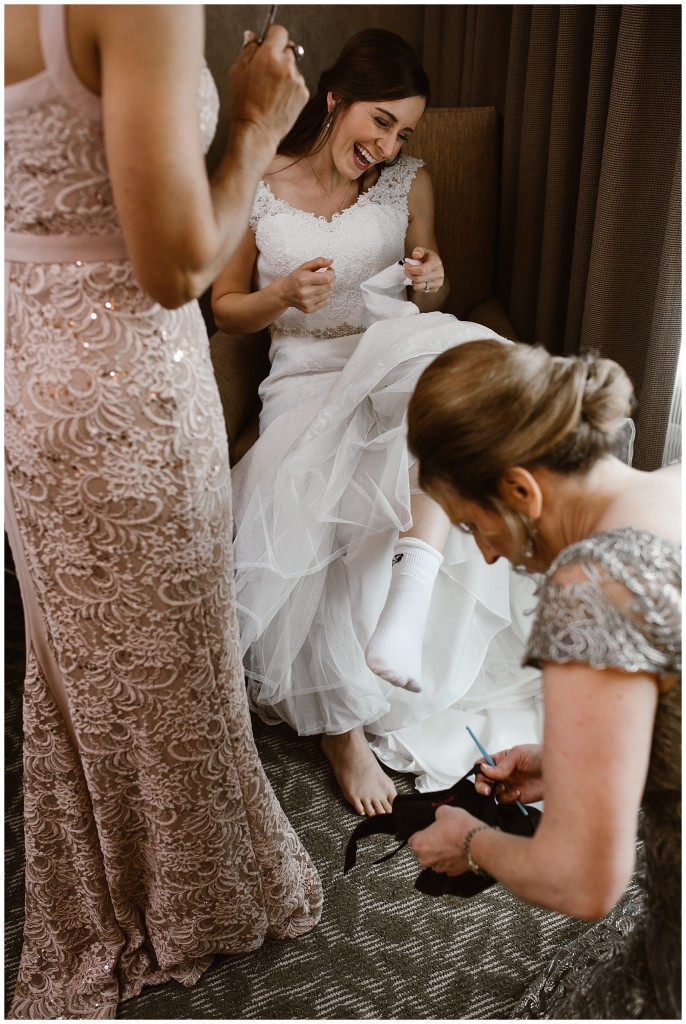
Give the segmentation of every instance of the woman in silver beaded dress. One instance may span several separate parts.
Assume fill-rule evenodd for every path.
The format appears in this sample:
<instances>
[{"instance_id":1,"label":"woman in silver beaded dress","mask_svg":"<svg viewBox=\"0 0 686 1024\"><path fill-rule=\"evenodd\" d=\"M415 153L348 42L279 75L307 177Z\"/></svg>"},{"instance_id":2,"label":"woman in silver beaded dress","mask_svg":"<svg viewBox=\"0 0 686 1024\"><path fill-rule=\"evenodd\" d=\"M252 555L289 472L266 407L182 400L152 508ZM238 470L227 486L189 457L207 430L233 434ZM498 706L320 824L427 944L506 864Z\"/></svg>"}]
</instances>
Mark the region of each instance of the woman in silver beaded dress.
<instances>
[{"instance_id":1,"label":"woman in silver beaded dress","mask_svg":"<svg viewBox=\"0 0 686 1024\"><path fill-rule=\"evenodd\" d=\"M7 523L27 624L27 670L24 695L24 791L26 854L26 910L23 952L10 1016L18 1018L114 1018L118 1002L169 978L191 986L219 953L246 953L272 938L294 937L312 929L320 915L321 889L316 871L277 803L257 757L247 710L232 587L231 495L226 438L205 327L196 301L234 249L246 225L257 181L308 96L283 27L273 27L263 46L247 46L233 68L234 122L225 156L210 182L203 161L217 122L218 94L203 60L202 7L10 6L6 8L5 168L7 321L5 358Z\"/></svg>"},{"instance_id":2,"label":"woman in silver beaded dress","mask_svg":"<svg viewBox=\"0 0 686 1024\"><path fill-rule=\"evenodd\" d=\"M526 661L542 668L544 684L544 743L494 752L495 768L484 763L476 785L483 794L496 784L501 800L545 801L542 822L533 838L515 837L490 828L460 809L439 808L435 824L411 837L410 845L423 865L445 873L485 872L531 903L598 923L558 954L530 985L511 1015L516 1018L591 1019L680 1019L681 977L680 919L681 901L680 720L681 660L680 465L644 474L610 456L618 428L630 405L631 387L623 370L610 360L552 357L543 350L519 344L505 350L487 340L456 348L437 358L420 379L409 409L409 444L420 460L420 481L461 528L472 533L487 562L503 557L531 572L544 573ZM640 894L617 905L634 869L638 833Z\"/></svg>"}]
</instances>

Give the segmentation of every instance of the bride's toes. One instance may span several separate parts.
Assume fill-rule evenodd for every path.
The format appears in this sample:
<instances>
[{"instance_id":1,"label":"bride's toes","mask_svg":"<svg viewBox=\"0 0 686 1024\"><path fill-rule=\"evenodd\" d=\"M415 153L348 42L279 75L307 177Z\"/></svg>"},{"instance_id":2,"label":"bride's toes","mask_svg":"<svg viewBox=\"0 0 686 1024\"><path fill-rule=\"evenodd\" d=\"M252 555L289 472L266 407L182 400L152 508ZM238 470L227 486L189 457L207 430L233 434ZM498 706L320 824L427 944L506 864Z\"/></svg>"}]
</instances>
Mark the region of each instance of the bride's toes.
<instances>
[{"instance_id":1,"label":"bride's toes","mask_svg":"<svg viewBox=\"0 0 686 1024\"><path fill-rule=\"evenodd\" d=\"M376 799L372 801L373 809L373 814L383 814L390 813L392 808L390 802L384 799Z\"/></svg>"},{"instance_id":2,"label":"bride's toes","mask_svg":"<svg viewBox=\"0 0 686 1024\"><path fill-rule=\"evenodd\" d=\"M323 735L321 742L322 750L329 761L344 796L358 814L371 816L389 811L396 791L392 781L384 772L370 749L361 727L357 727L349 732L341 735Z\"/></svg>"}]
</instances>

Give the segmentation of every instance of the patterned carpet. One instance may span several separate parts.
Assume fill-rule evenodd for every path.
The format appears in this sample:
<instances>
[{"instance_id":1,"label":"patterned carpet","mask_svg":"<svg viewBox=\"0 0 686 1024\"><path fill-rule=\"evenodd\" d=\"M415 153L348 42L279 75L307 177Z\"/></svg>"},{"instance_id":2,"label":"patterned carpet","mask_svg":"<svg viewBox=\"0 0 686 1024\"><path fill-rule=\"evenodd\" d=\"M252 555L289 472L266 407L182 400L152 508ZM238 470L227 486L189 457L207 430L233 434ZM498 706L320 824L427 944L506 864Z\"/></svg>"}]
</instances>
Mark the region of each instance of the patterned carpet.
<instances>
[{"instance_id":1,"label":"patterned carpet","mask_svg":"<svg viewBox=\"0 0 686 1024\"><path fill-rule=\"evenodd\" d=\"M357 867L347 876L342 875L343 850L357 818L338 794L333 778L315 740L299 738L286 727L270 728L255 722L256 739L265 767L277 794L322 875L326 904L321 924L306 937L286 942L267 940L260 950L243 956L218 958L198 984L188 990L174 982L149 990L119 1007L119 1019L155 1020L264 1019L362 1019L504 1019L527 982L561 944L573 938L586 925L522 903L498 885L469 900L423 896L412 887L419 870L412 854L406 848L388 863L371 867L372 859L391 849L389 838L373 837L360 850ZM23 911L23 860L21 784L21 692L24 664L21 608L13 574L6 572L6 899L6 999L9 1007L20 955ZM398 786L408 792L411 780L395 776Z\"/></svg>"}]
</instances>

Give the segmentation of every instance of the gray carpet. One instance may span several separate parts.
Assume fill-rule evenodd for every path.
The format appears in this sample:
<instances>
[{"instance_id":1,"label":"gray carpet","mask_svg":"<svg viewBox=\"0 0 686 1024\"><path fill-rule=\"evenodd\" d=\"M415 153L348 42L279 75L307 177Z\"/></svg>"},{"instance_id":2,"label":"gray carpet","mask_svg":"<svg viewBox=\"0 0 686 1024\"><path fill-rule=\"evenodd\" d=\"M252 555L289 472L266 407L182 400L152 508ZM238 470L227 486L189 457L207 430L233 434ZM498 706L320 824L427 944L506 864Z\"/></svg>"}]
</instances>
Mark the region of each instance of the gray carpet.
<instances>
[{"instance_id":1,"label":"gray carpet","mask_svg":"<svg viewBox=\"0 0 686 1024\"><path fill-rule=\"evenodd\" d=\"M357 867L345 878L341 870L346 840L358 819L338 794L331 772L315 740L300 739L286 727L270 728L255 722L255 735L263 762L277 794L321 874L326 896L321 924L305 938L283 942L268 939L259 951L241 956L218 958L194 988L186 989L174 982L146 990L138 997L120 1005L118 1018L143 1020L178 1019L338 1019L504 1019L528 981L559 946L587 926L576 921L526 905L498 885L469 900L424 896L412 888L419 869L413 856L406 848L388 863L371 867L371 860L391 849L391 838L373 837L361 847ZM6 1000L10 1003L20 955L23 908L23 860L21 786L21 691L24 663L21 611L14 577L6 572ZM400 789L410 790L411 781L394 775Z\"/></svg>"}]
</instances>

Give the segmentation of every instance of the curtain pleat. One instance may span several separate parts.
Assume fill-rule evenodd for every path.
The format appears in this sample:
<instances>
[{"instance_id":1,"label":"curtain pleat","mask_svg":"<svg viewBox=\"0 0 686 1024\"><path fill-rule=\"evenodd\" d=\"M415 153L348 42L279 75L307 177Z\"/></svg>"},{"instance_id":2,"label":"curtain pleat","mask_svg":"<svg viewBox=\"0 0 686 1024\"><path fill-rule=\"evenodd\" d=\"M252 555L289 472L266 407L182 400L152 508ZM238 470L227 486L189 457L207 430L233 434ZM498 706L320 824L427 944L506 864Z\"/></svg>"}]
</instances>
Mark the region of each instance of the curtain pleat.
<instances>
[{"instance_id":1,"label":"curtain pleat","mask_svg":"<svg viewBox=\"0 0 686 1024\"><path fill-rule=\"evenodd\" d=\"M511 285L515 250L517 243L517 219L520 165L519 154L524 118L524 100L527 77L528 47L531 28L531 8L523 7L517 10L512 22L511 41L507 65L508 70L503 113L503 134L499 240L495 273L497 293L508 311L512 301L512 290ZM520 337L525 337L520 327L514 325Z\"/></svg>"},{"instance_id":2,"label":"curtain pleat","mask_svg":"<svg viewBox=\"0 0 686 1024\"><path fill-rule=\"evenodd\" d=\"M579 6L561 9L558 31L550 119L550 127L543 210L540 270L535 298L535 322L533 336L557 354L563 354L567 338L569 304L578 215L580 211L580 182L586 136L590 72L593 47L593 22ZM560 245L560 239L568 240L567 244Z\"/></svg>"},{"instance_id":3,"label":"curtain pleat","mask_svg":"<svg viewBox=\"0 0 686 1024\"><path fill-rule=\"evenodd\" d=\"M564 337L563 354L574 354L579 351L586 295L590 271L599 183L602 164L605 134L612 86L613 70L622 7L605 5L596 9L593 28L593 37L579 184L574 240L570 273L569 297Z\"/></svg>"},{"instance_id":4,"label":"curtain pleat","mask_svg":"<svg viewBox=\"0 0 686 1024\"><path fill-rule=\"evenodd\" d=\"M495 106L501 114L506 90L512 7L508 5L432 5L426 6L423 59L431 78L432 92L432 106Z\"/></svg>"},{"instance_id":5,"label":"curtain pleat","mask_svg":"<svg viewBox=\"0 0 686 1024\"><path fill-rule=\"evenodd\" d=\"M672 8L622 7L598 193L592 254L580 345L581 350L596 349L623 364L633 381L638 399L635 464L648 469L660 464L678 357L680 309L674 306L675 294L669 284L681 261L672 265L679 250L675 240L679 207L674 195L680 139L680 44L677 19Z\"/></svg>"},{"instance_id":6,"label":"curtain pleat","mask_svg":"<svg viewBox=\"0 0 686 1024\"><path fill-rule=\"evenodd\" d=\"M676 157L666 232L660 263L659 276L649 329L650 351L660 354L658 358L648 358L645 362L645 370L641 390L641 399L638 412L637 449L636 465L655 466L659 465L663 455L674 391L671 377L663 372L663 363L667 356L677 366L681 341L681 170L680 151ZM642 424L646 424L646 429L640 429Z\"/></svg>"},{"instance_id":7,"label":"curtain pleat","mask_svg":"<svg viewBox=\"0 0 686 1024\"><path fill-rule=\"evenodd\" d=\"M548 167L553 96L557 64L556 59L560 8L541 6L531 13L528 39L523 30L517 34L527 49L522 115L518 138L513 138L510 131L507 156L518 160L517 193L514 215L514 243L510 281L509 309L512 321L521 338L525 340L537 340L536 327L537 300L542 269L543 241L549 182ZM520 10L514 12L514 22L520 21ZM521 20L525 22L526 16L523 11Z\"/></svg>"},{"instance_id":8,"label":"curtain pleat","mask_svg":"<svg viewBox=\"0 0 686 1024\"><path fill-rule=\"evenodd\" d=\"M496 291L520 337L561 354L592 350L616 360L630 373L638 399L635 465L646 470L660 465L680 346L680 154L681 10L679 5L430 5L425 8L424 60L433 82L433 105L495 106L502 120L502 153Z\"/></svg>"}]
</instances>

